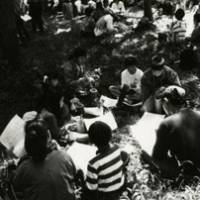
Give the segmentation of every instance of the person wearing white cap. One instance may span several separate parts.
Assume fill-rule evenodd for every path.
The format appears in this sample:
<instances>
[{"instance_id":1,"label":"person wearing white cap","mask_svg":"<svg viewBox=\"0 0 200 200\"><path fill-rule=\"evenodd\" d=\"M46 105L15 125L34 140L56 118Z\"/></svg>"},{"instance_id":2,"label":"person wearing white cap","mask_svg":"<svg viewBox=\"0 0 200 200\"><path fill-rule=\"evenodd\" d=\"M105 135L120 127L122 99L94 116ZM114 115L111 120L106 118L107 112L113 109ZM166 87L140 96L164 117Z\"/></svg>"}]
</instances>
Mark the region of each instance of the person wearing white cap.
<instances>
[{"instance_id":1,"label":"person wearing white cap","mask_svg":"<svg viewBox=\"0 0 200 200\"><path fill-rule=\"evenodd\" d=\"M170 96L171 99L171 94L175 94L175 92L177 96L183 96L185 95L185 91L181 86L181 84L178 75L174 70L169 67L165 65L165 60L162 56L158 55L152 57L152 63L150 68L145 71L141 81L142 96L143 104L142 111L157 113L164 113L168 115L172 112L168 110L170 106L166 106L169 104L169 101L164 101Z\"/></svg>"}]
</instances>

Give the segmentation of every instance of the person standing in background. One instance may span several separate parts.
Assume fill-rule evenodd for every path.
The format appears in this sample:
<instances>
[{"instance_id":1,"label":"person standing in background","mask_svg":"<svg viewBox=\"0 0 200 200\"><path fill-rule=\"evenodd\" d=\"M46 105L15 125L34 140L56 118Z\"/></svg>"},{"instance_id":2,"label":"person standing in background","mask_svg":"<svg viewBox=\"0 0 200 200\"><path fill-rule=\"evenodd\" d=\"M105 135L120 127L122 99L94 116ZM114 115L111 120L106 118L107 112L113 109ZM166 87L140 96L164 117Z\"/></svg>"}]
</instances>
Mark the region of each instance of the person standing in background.
<instances>
[{"instance_id":1,"label":"person standing in background","mask_svg":"<svg viewBox=\"0 0 200 200\"><path fill-rule=\"evenodd\" d=\"M29 13L32 18L32 28L34 32L37 32L37 27L41 33L42 31L43 33L44 29L42 17L42 0L28 0L29 8Z\"/></svg>"}]
</instances>

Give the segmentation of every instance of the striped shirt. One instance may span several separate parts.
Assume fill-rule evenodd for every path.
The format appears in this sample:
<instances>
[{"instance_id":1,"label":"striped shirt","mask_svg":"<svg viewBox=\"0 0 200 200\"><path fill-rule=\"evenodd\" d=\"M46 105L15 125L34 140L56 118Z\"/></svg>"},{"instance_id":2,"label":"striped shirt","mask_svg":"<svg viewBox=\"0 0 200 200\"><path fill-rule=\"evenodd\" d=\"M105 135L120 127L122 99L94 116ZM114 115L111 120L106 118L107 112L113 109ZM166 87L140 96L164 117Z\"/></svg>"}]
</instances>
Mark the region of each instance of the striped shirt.
<instances>
[{"instance_id":1,"label":"striped shirt","mask_svg":"<svg viewBox=\"0 0 200 200\"><path fill-rule=\"evenodd\" d=\"M119 190L123 185L124 183L124 176L122 170L123 166L123 162L122 162L120 149L116 146L114 146L105 153L100 153L95 157L91 160L89 161L86 182L87 188L90 190L96 190L100 192L111 192Z\"/></svg>"},{"instance_id":2,"label":"striped shirt","mask_svg":"<svg viewBox=\"0 0 200 200\"><path fill-rule=\"evenodd\" d=\"M181 20L177 21L172 25L172 28L173 40L177 42L180 41L184 40L186 36L186 32L187 26L185 21L179 21Z\"/></svg>"}]
</instances>

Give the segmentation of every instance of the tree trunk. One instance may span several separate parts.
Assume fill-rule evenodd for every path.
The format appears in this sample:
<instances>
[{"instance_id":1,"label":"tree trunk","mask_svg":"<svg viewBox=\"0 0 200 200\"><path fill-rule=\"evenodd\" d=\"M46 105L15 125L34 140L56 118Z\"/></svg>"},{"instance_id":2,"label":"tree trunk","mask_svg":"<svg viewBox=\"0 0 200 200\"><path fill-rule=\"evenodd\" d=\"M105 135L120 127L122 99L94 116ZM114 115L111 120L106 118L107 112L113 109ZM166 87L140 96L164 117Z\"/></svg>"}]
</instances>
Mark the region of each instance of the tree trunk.
<instances>
[{"instance_id":1,"label":"tree trunk","mask_svg":"<svg viewBox=\"0 0 200 200\"><path fill-rule=\"evenodd\" d=\"M15 0L0 0L0 48L3 55L2 56L3 58L8 60L9 64L14 65L17 63L18 59L18 55L19 51L18 46L18 41L16 31L16 21L14 11L15 7Z\"/></svg>"},{"instance_id":2,"label":"tree trunk","mask_svg":"<svg viewBox=\"0 0 200 200\"><path fill-rule=\"evenodd\" d=\"M144 17L146 17L151 21L153 21L152 11L151 6L151 0L144 0Z\"/></svg>"}]
</instances>

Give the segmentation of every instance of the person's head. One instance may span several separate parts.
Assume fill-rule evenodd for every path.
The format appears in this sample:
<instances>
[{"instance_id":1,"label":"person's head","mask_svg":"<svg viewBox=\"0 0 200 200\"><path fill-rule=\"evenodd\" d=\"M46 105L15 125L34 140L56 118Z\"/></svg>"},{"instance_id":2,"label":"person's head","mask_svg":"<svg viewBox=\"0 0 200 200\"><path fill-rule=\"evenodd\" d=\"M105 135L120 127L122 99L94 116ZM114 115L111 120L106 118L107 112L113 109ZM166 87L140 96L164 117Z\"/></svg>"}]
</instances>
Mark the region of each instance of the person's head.
<instances>
[{"instance_id":1,"label":"person's head","mask_svg":"<svg viewBox=\"0 0 200 200\"><path fill-rule=\"evenodd\" d=\"M185 14L184 10L180 8L181 9L179 9L175 12L175 16L177 20L182 20L185 15Z\"/></svg>"},{"instance_id":2,"label":"person's head","mask_svg":"<svg viewBox=\"0 0 200 200\"><path fill-rule=\"evenodd\" d=\"M58 73L57 72L53 72L49 74L49 78L50 84L51 86L56 87L59 85L60 81L60 77Z\"/></svg>"},{"instance_id":3,"label":"person's head","mask_svg":"<svg viewBox=\"0 0 200 200\"><path fill-rule=\"evenodd\" d=\"M107 8L109 5L109 0L103 0L103 4L104 8Z\"/></svg>"},{"instance_id":4,"label":"person's head","mask_svg":"<svg viewBox=\"0 0 200 200\"><path fill-rule=\"evenodd\" d=\"M69 57L70 60L75 60L79 63L77 64L83 64L86 60L87 54L86 50L80 47L78 47L74 49L72 53Z\"/></svg>"},{"instance_id":5,"label":"person's head","mask_svg":"<svg viewBox=\"0 0 200 200\"><path fill-rule=\"evenodd\" d=\"M125 65L129 72L129 73L134 74L136 71L137 66L138 62L136 58L137 57L135 57L131 55L127 55L125 58Z\"/></svg>"},{"instance_id":6,"label":"person's head","mask_svg":"<svg viewBox=\"0 0 200 200\"><path fill-rule=\"evenodd\" d=\"M165 61L163 57L159 55L154 56L152 58L151 69L153 76L158 77L162 75L164 69L164 65Z\"/></svg>"},{"instance_id":7,"label":"person's head","mask_svg":"<svg viewBox=\"0 0 200 200\"><path fill-rule=\"evenodd\" d=\"M98 121L94 123L90 126L88 133L90 139L92 143L93 143L99 148L104 147L108 145L109 145L109 143L111 139L112 135L112 131L110 127L110 126L103 122L99 121Z\"/></svg>"},{"instance_id":8,"label":"person's head","mask_svg":"<svg viewBox=\"0 0 200 200\"><path fill-rule=\"evenodd\" d=\"M171 112L175 113L179 111L183 108L186 107L186 100L184 95L180 95L177 89L175 88L172 92L166 95L166 97L170 103L173 107L173 109L171 109ZM183 88L182 90L184 90Z\"/></svg>"},{"instance_id":9,"label":"person's head","mask_svg":"<svg viewBox=\"0 0 200 200\"><path fill-rule=\"evenodd\" d=\"M27 122L25 126L25 149L29 157L30 156L33 160L34 161L38 162L44 160L47 154L48 150L48 146L51 139L51 136L45 123L42 119L40 119L36 118L36 119Z\"/></svg>"},{"instance_id":10,"label":"person's head","mask_svg":"<svg viewBox=\"0 0 200 200\"><path fill-rule=\"evenodd\" d=\"M92 12L93 12L93 11L92 7L87 7L85 10L85 15L88 17L90 17Z\"/></svg>"},{"instance_id":11,"label":"person's head","mask_svg":"<svg viewBox=\"0 0 200 200\"><path fill-rule=\"evenodd\" d=\"M103 5L101 1L100 1L96 3L96 10L104 10Z\"/></svg>"}]
</instances>

